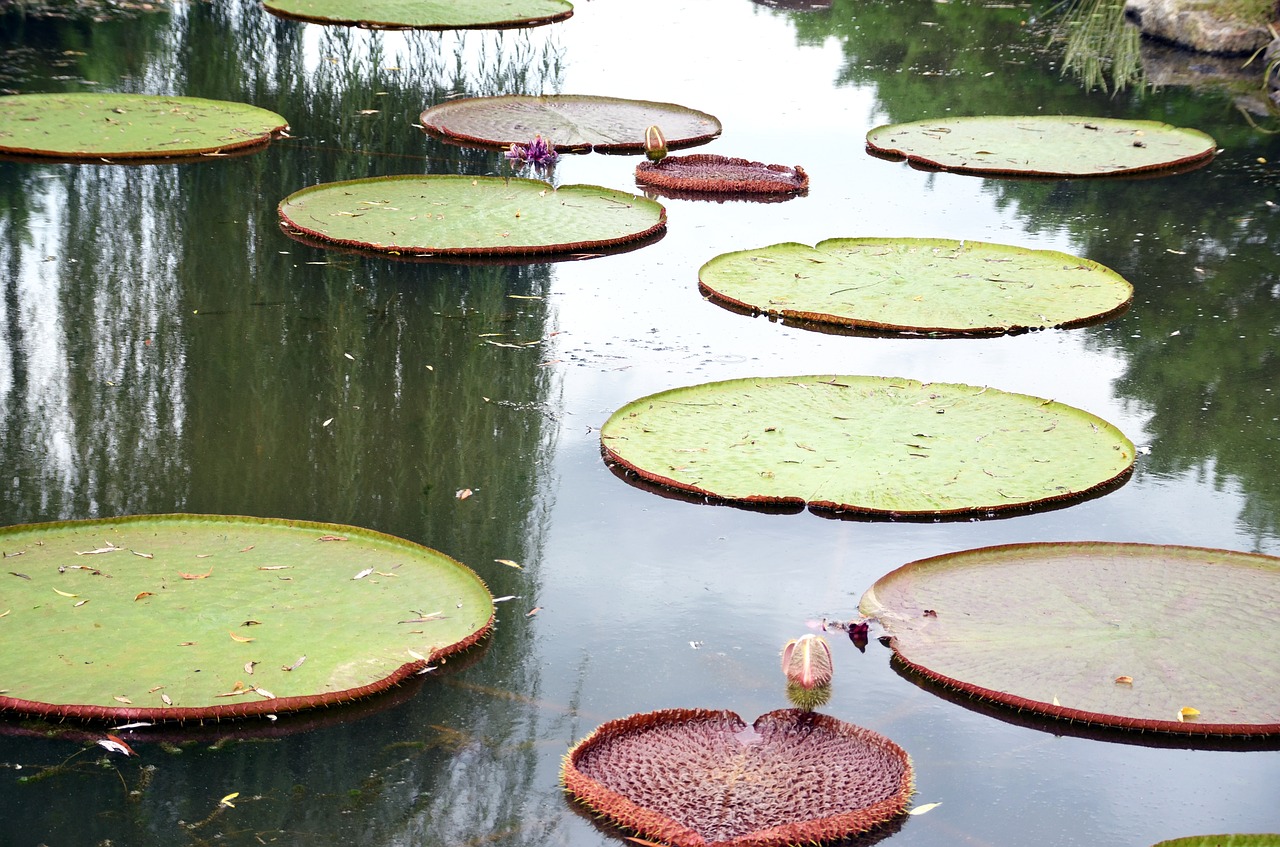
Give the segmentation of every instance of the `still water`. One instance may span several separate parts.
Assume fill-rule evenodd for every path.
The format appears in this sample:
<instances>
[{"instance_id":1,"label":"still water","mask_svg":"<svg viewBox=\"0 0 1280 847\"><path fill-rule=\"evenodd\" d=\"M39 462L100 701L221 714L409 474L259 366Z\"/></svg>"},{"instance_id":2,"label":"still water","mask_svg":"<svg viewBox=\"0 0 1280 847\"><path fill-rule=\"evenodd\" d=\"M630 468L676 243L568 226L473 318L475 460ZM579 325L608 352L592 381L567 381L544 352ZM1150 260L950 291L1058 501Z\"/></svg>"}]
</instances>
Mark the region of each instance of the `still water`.
<instances>
[{"instance_id":1,"label":"still water","mask_svg":"<svg viewBox=\"0 0 1280 847\"><path fill-rule=\"evenodd\" d=\"M573 807L557 784L566 748L604 720L665 707L731 708L747 719L786 705L777 653L821 618L850 619L862 592L881 574L922 556L1000 543L1085 539L1185 544L1280 553L1280 138L1276 118L1242 113L1226 91L1177 88L1087 93L1045 46L1043 5L835 0L794 11L745 0L582 0L570 21L526 31L380 34L279 21L248 0L216 0L99 24L0 17L0 87L10 92L116 90L243 100L285 115L293 136L252 155L187 164L127 166L0 163L0 524L176 511L274 516L358 524L426 544L470 564L506 602L488 646L444 675L357 710L136 742L140 757L108 761L84 736L45 737L11 721L0 735L0 845L184 844L621 845L620 834ZM1133 478L1114 493L1068 508L998 520L894 524L766 514L664 498L621 481L600 460L597 428L617 406L649 392L713 379L807 373L871 374L986 385L1065 401L1114 422L1144 449ZM701 151L806 168L809 195L780 203L668 201L668 235L637 251L577 262L484 266L411 263L304 247L277 228L278 200L316 182L398 173L500 173L500 154L441 145L414 127L424 107L458 95L556 92L673 101L717 115L725 132ZM875 640L864 654L835 638L836 686L826 712L889 735L914 757L919 802L943 804L873 837L904 847L1131 845L1198 833L1280 831L1280 756L1274 745L1185 747L1041 724L951 701L897 674ZM697 268L721 251L841 236L915 236L981 240L1069 251L1113 267L1136 286L1133 309L1103 326L998 339L891 339L830 336L736 315L700 299ZM1020 182L928 173L865 155L864 132L882 123L952 115L1027 112L1152 118L1209 131L1223 150L1207 169L1141 181ZM554 179L634 190L633 156L563 156ZM21 633L4 632L3 650L21 650Z\"/></svg>"}]
</instances>

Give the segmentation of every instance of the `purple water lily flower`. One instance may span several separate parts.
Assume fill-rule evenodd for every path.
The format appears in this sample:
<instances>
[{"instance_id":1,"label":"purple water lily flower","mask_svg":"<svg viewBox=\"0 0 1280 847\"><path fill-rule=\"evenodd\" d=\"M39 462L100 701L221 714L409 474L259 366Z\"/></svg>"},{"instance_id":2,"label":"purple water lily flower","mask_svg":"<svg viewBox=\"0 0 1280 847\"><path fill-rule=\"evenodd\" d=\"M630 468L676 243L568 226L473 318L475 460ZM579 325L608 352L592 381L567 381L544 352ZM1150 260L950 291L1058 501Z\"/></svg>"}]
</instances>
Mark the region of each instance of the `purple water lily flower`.
<instances>
[{"instance_id":1,"label":"purple water lily flower","mask_svg":"<svg viewBox=\"0 0 1280 847\"><path fill-rule=\"evenodd\" d=\"M506 155L507 159L513 162L528 163L538 167L546 167L552 165L557 160L558 156L553 146L547 143L539 133L529 145L512 144Z\"/></svg>"}]
</instances>

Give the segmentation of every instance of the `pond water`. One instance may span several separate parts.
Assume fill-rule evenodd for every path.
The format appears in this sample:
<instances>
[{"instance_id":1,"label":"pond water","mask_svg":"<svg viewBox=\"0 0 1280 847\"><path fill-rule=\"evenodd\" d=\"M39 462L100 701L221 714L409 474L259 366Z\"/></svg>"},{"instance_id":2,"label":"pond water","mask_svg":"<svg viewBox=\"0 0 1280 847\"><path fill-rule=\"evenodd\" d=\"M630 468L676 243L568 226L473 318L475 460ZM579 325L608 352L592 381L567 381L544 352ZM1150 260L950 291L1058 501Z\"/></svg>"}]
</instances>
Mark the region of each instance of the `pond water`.
<instances>
[{"instance_id":1,"label":"pond water","mask_svg":"<svg viewBox=\"0 0 1280 847\"><path fill-rule=\"evenodd\" d=\"M136 743L140 757L107 761L82 735L48 735L12 720L0 736L0 844L622 845L621 834L574 807L557 783L568 746L605 720L665 707L731 708L748 720L786 704L777 654L821 618L851 619L862 592L884 572L921 557L993 544L1082 539L1188 544L1280 554L1280 140L1275 119L1242 114L1228 93L1180 88L1091 94L1062 72L1038 22L1049 4L835 0L790 10L742 0L583 0L569 21L528 31L382 34L275 20L249 0L217 0L99 24L0 17L0 87L10 91L111 90L183 94L251 102L286 116L293 136L252 155L187 164L125 166L0 163L0 524L175 511L264 515L361 525L423 543L471 565L506 602L488 646L442 675L357 709L236 729L225 725ZM1068 508L996 520L900 523L767 514L661 497L620 480L600 460L598 428L615 408L648 392L721 378L812 373L871 374L991 386L1060 400L1106 418L1143 448L1134 476L1115 492ZM422 108L460 94L592 93L680 103L719 116L724 134L699 150L806 168L809 194L781 203L668 200L667 236L636 251L577 262L488 265L421 264L314 249L281 234L275 206L288 193L317 182L396 173L499 173L500 154L442 145L414 128ZM1273 744L1184 745L1040 723L950 700L898 674L875 639L864 654L836 637L833 715L889 735L914 757L918 802L943 804L873 837L898 845L1140 845L1197 833L1280 831L1280 755ZM827 335L740 316L701 299L696 269L722 251L840 236L915 236L980 240L1070 251L1114 268L1136 286L1133 309L1102 326L994 339L890 339ZM1223 150L1206 169L1138 181L1009 181L925 172L865 155L863 135L876 124L950 115L1031 113L1153 118L1210 132ZM634 190L634 156L563 156L554 178ZM3 650L21 650L21 633L4 632Z\"/></svg>"}]
</instances>

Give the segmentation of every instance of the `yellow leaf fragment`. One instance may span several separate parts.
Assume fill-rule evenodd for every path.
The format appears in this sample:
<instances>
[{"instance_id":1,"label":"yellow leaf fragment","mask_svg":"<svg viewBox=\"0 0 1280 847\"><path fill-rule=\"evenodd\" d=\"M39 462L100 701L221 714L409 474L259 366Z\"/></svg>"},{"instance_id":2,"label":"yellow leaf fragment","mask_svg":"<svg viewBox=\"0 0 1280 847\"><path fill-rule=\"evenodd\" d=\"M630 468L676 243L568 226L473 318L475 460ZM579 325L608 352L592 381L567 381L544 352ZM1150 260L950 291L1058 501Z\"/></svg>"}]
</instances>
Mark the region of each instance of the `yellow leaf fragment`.
<instances>
[{"instance_id":1,"label":"yellow leaf fragment","mask_svg":"<svg viewBox=\"0 0 1280 847\"><path fill-rule=\"evenodd\" d=\"M243 636L229 630L230 637L235 641L243 643L251 642L255 640L253 637Z\"/></svg>"},{"instance_id":2,"label":"yellow leaf fragment","mask_svg":"<svg viewBox=\"0 0 1280 847\"><path fill-rule=\"evenodd\" d=\"M144 591L138 594L134 597L135 602L149 596L154 596L154 592Z\"/></svg>"},{"instance_id":3,"label":"yellow leaf fragment","mask_svg":"<svg viewBox=\"0 0 1280 847\"><path fill-rule=\"evenodd\" d=\"M234 804L230 802L239 796L239 792L233 792L221 798L218 805L222 807L230 808L234 808Z\"/></svg>"},{"instance_id":4,"label":"yellow leaf fragment","mask_svg":"<svg viewBox=\"0 0 1280 847\"><path fill-rule=\"evenodd\" d=\"M941 802L932 802L913 807L908 812L909 815L919 815L924 814L941 805Z\"/></svg>"},{"instance_id":5,"label":"yellow leaf fragment","mask_svg":"<svg viewBox=\"0 0 1280 847\"><path fill-rule=\"evenodd\" d=\"M1115 683L1118 684L1132 685L1134 681L1132 676L1123 675L1115 678Z\"/></svg>"},{"instance_id":6,"label":"yellow leaf fragment","mask_svg":"<svg viewBox=\"0 0 1280 847\"><path fill-rule=\"evenodd\" d=\"M514 568L518 569L522 569L522 566L518 563L512 560L508 559L503 559L499 558L494 560L495 562Z\"/></svg>"},{"instance_id":7,"label":"yellow leaf fragment","mask_svg":"<svg viewBox=\"0 0 1280 847\"><path fill-rule=\"evenodd\" d=\"M65 592L58 589L54 588L55 593L68 598L74 598L78 596L77 594Z\"/></svg>"},{"instance_id":8,"label":"yellow leaf fragment","mask_svg":"<svg viewBox=\"0 0 1280 847\"><path fill-rule=\"evenodd\" d=\"M1198 709L1191 707L1182 707L1177 714L1177 718L1180 722L1198 717L1201 713Z\"/></svg>"},{"instance_id":9,"label":"yellow leaf fragment","mask_svg":"<svg viewBox=\"0 0 1280 847\"><path fill-rule=\"evenodd\" d=\"M112 698L115 700L122 703L132 705L132 701L128 697L121 695L117 695Z\"/></svg>"}]
</instances>

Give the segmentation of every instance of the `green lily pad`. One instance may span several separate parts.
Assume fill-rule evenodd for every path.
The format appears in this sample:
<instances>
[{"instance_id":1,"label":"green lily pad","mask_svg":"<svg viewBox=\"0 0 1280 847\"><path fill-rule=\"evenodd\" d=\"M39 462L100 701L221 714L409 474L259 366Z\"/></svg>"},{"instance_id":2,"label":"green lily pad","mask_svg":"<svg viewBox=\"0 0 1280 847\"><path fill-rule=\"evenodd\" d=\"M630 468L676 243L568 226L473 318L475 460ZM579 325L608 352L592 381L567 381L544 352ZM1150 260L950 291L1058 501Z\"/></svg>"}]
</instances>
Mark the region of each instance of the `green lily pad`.
<instances>
[{"instance_id":1,"label":"green lily pad","mask_svg":"<svg viewBox=\"0 0 1280 847\"><path fill-rule=\"evenodd\" d=\"M172 97L114 93L72 93L64 94L31 94L0 97L0 153L56 157L66 159L146 159L184 157L219 153L265 144L288 126L286 120L275 113L246 104L189 97Z\"/></svg>"},{"instance_id":2,"label":"green lily pad","mask_svg":"<svg viewBox=\"0 0 1280 847\"><path fill-rule=\"evenodd\" d=\"M876 155L900 158L931 168L977 174L1008 174L1073 177L1133 174L1208 163L1217 151L1214 139L1203 132L1152 121L1049 115L964 117L879 126L866 133L867 150Z\"/></svg>"},{"instance_id":3,"label":"green lily pad","mask_svg":"<svg viewBox=\"0 0 1280 847\"><path fill-rule=\"evenodd\" d=\"M222 516L162 515L18 526L0 530L6 572L0 574L0 625L5 643L23 647L0 652L0 711L83 719L201 720L284 712L356 700L384 690L480 640L491 628L494 602L477 574L437 551L369 530L319 523Z\"/></svg>"},{"instance_id":4,"label":"green lily pad","mask_svg":"<svg viewBox=\"0 0 1280 847\"><path fill-rule=\"evenodd\" d=\"M989 335L1043 328L1078 326L1096 322L1127 309L1134 293L1131 285L1114 271L1094 262L1062 253L978 242L941 239L840 238L823 241L813 247L792 242L719 255L700 268L700 288L714 300L733 308L789 319L881 331Z\"/></svg>"},{"instance_id":5,"label":"green lily pad","mask_svg":"<svg viewBox=\"0 0 1280 847\"><path fill-rule=\"evenodd\" d=\"M575 185L556 187L533 179L442 175L401 175L315 185L293 193L278 205L282 224L305 236L336 244L399 254L434 255L483 255L557 253L587 251L638 241L662 232L666 225L665 207L647 198L597 186Z\"/></svg>"},{"instance_id":6,"label":"green lily pad","mask_svg":"<svg viewBox=\"0 0 1280 847\"><path fill-rule=\"evenodd\" d=\"M707 143L721 133L721 124L714 116L676 104L587 95L509 95L452 100L433 106L421 113L421 124L428 133L456 143L505 148L513 144L527 144L539 134L559 152L639 153L644 150L645 130L652 125L660 126L670 150Z\"/></svg>"},{"instance_id":7,"label":"green lily pad","mask_svg":"<svg viewBox=\"0 0 1280 847\"><path fill-rule=\"evenodd\" d=\"M1152 847L1280 847L1280 834L1217 834L1215 835L1200 835L1183 837L1162 841Z\"/></svg>"},{"instance_id":8,"label":"green lily pad","mask_svg":"<svg viewBox=\"0 0 1280 847\"><path fill-rule=\"evenodd\" d=\"M976 698L1055 718L1117 728L1189 734L1268 735L1280 733L1280 655L1265 646L1274 642L1274 599L1280 591L1280 559L1263 555L1201 548L1095 542L1013 545L966 551L913 562L880 578L862 597L859 611L882 624L900 661L923 676Z\"/></svg>"},{"instance_id":9,"label":"green lily pad","mask_svg":"<svg viewBox=\"0 0 1280 847\"><path fill-rule=\"evenodd\" d=\"M1135 456L1133 444L1112 425L1086 412L1051 400L964 385L920 382L901 378L826 375L741 379L673 389L636 400L617 410L600 429L605 458L657 485L728 502L762 506L807 505L812 509L858 513L883 517L993 514L1065 503L1107 490L1129 476Z\"/></svg>"},{"instance_id":10,"label":"green lily pad","mask_svg":"<svg viewBox=\"0 0 1280 847\"><path fill-rule=\"evenodd\" d=\"M265 0L264 5L268 11L284 17L320 23L363 26L372 28L439 29L502 28L537 26L565 19L573 15L573 4L564 0L424 0Z\"/></svg>"}]
</instances>

